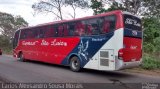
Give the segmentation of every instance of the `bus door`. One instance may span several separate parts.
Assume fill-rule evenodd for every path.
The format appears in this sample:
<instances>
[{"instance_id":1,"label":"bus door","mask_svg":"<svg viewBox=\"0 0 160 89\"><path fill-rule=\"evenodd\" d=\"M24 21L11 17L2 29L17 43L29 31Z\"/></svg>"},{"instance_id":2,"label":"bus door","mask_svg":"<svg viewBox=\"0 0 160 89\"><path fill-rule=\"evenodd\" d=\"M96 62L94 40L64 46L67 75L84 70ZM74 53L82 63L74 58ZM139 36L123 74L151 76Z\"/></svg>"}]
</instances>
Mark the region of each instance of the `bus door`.
<instances>
[{"instance_id":1,"label":"bus door","mask_svg":"<svg viewBox=\"0 0 160 89\"><path fill-rule=\"evenodd\" d=\"M100 50L99 55L99 70L114 70L115 68L115 60L113 50Z\"/></svg>"}]
</instances>

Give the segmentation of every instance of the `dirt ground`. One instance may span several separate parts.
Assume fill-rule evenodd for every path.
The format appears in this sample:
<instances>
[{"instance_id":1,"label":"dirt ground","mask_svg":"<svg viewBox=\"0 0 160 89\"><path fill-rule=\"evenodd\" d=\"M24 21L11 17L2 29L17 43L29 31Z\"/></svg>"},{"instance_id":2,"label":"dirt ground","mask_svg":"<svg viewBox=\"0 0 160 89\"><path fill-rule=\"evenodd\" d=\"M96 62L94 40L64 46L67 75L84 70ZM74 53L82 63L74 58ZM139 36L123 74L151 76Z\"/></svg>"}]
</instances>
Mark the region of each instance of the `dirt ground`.
<instances>
[{"instance_id":1,"label":"dirt ground","mask_svg":"<svg viewBox=\"0 0 160 89\"><path fill-rule=\"evenodd\" d=\"M121 70L125 72L136 73L148 75L155 76L159 76L160 78L160 69L152 70L145 70L141 68L131 68L133 69L129 69Z\"/></svg>"}]
</instances>

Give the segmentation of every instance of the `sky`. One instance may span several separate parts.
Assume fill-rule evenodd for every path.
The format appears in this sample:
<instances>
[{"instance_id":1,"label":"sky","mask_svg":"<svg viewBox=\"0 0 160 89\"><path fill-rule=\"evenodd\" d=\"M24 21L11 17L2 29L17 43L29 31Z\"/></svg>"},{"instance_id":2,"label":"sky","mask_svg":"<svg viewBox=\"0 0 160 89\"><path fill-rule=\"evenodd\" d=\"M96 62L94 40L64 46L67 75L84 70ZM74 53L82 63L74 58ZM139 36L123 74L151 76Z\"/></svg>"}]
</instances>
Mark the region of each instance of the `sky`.
<instances>
[{"instance_id":1,"label":"sky","mask_svg":"<svg viewBox=\"0 0 160 89\"><path fill-rule=\"evenodd\" d=\"M0 12L5 12L11 14L15 16L19 15L25 19L25 22L26 20L29 24L29 26L34 26L40 24L46 23L48 22L52 22L56 20L53 14L38 14L34 15L34 10L32 9L32 5L37 2L41 0L0 0ZM77 16L75 17L79 18L81 17L93 15L93 11L91 9L83 10L78 9L76 13L77 13ZM69 8L64 8L64 11L68 12L72 10ZM65 15L65 19L71 19L70 17L66 16Z\"/></svg>"}]
</instances>

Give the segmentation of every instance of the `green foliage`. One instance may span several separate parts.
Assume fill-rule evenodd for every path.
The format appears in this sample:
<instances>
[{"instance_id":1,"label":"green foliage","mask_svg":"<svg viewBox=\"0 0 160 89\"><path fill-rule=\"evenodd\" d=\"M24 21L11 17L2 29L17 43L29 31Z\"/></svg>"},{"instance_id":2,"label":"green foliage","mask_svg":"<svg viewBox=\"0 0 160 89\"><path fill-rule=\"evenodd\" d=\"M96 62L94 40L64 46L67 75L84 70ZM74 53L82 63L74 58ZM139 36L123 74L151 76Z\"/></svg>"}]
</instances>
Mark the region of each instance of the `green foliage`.
<instances>
[{"instance_id":1,"label":"green foliage","mask_svg":"<svg viewBox=\"0 0 160 89\"><path fill-rule=\"evenodd\" d=\"M134 14L138 15L143 13L144 7L142 6L144 2L143 0L142 1L136 0L119 0L119 2L117 2L114 0L98 0L100 1L96 0L91 0L91 8L93 9L94 13L94 14L98 14L110 11L117 10L121 10L129 12L133 14ZM109 8L104 8L107 6L109 6Z\"/></svg>"},{"instance_id":2,"label":"green foliage","mask_svg":"<svg viewBox=\"0 0 160 89\"><path fill-rule=\"evenodd\" d=\"M102 3L102 2L95 0L91 0L91 6L90 6L93 10L95 15L106 12L107 11L104 7Z\"/></svg>"},{"instance_id":3,"label":"green foliage","mask_svg":"<svg viewBox=\"0 0 160 89\"><path fill-rule=\"evenodd\" d=\"M4 36L0 35L0 47L3 51L3 53L8 53L6 54L11 53L12 47L12 45L9 39L8 39Z\"/></svg>"},{"instance_id":4,"label":"green foliage","mask_svg":"<svg viewBox=\"0 0 160 89\"><path fill-rule=\"evenodd\" d=\"M151 18L143 18L144 33L144 52L151 53L159 53L160 51L160 44L159 46L160 40L160 29L159 31L160 25L159 26L160 22L157 18L153 17Z\"/></svg>"},{"instance_id":5,"label":"green foliage","mask_svg":"<svg viewBox=\"0 0 160 89\"><path fill-rule=\"evenodd\" d=\"M148 42L144 42L143 45L144 52L151 53L153 53L155 49L154 45L153 44Z\"/></svg>"},{"instance_id":6,"label":"green foliage","mask_svg":"<svg viewBox=\"0 0 160 89\"><path fill-rule=\"evenodd\" d=\"M160 37L155 37L157 38L153 39L154 46L155 48L154 52L155 52L159 54L160 54Z\"/></svg>"},{"instance_id":7,"label":"green foliage","mask_svg":"<svg viewBox=\"0 0 160 89\"><path fill-rule=\"evenodd\" d=\"M141 66L143 69L151 70L152 69L160 69L160 60L159 60L152 56L148 54L145 54L143 58L143 62Z\"/></svg>"},{"instance_id":8,"label":"green foliage","mask_svg":"<svg viewBox=\"0 0 160 89\"><path fill-rule=\"evenodd\" d=\"M18 16L14 16L10 14L0 12L0 47L3 51L3 53L10 53L12 49L11 39L13 36L16 30L22 27L24 27L28 26L28 24L22 17Z\"/></svg>"},{"instance_id":9,"label":"green foliage","mask_svg":"<svg viewBox=\"0 0 160 89\"><path fill-rule=\"evenodd\" d=\"M120 10L124 10L123 6L121 5L123 4L118 4L117 2L113 2L111 6L109 6L111 7L107 9L107 11Z\"/></svg>"}]
</instances>

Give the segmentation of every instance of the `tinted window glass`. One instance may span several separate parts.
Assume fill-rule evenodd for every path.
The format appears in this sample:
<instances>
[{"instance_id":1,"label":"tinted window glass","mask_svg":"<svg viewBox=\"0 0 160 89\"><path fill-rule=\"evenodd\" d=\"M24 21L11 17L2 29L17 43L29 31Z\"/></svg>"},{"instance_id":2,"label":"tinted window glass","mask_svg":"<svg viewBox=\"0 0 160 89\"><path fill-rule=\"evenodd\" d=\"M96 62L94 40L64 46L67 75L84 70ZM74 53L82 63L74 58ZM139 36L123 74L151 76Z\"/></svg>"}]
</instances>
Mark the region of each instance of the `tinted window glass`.
<instances>
[{"instance_id":1,"label":"tinted window glass","mask_svg":"<svg viewBox=\"0 0 160 89\"><path fill-rule=\"evenodd\" d=\"M103 19L103 23L102 28L103 26L102 30L102 33L106 33L114 31L116 26L116 16L112 15L113 16L108 16L101 18Z\"/></svg>"},{"instance_id":2,"label":"tinted window glass","mask_svg":"<svg viewBox=\"0 0 160 89\"><path fill-rule=\"evenodd\" d=\"M17 45L18 43L20 30L19 30L15 33L13 41L13 50Z\"/></svg>"},{"instance_id":3,"label":"tinted window glass","mask_svg":"<svg viewBox=\"0 0 160 89\"><path fill-rule=\"evenodd\" d=\"M21 31L21 34L20 39L28 39L37 38L38 34L38 32L34 29L25 29Z\"/></svg>"},{"instance_id":4,"label":"tinted window glass","mask_svg":"<svg viewBox=\"0 0 160 89\"><path fill-rule=\"evenodd\" d=\"M76 36L75 31L75 23L73 22L74 23L69 23L68 25L69 31L69 35L72 36Z\"/></svg>"},{"instance_id":5,"label":"tinted window glass","mask_svg":"<svg viewBox=\"0 0 160 89\"><path fill-rule=\"evenodd\" d=\"M99 19L97 18L95 19L89 19L87 25L88 34L96 35L100 34L100 29L99 25L100 27L99 23Z\"/></svg>"},{"instance_id":6,"label":"tinted window glass","mask_svg":"<svg viewBox=\"0 0 160 89\"><path fill-rule=\"evenodd\" d=\"M87 23L85 27L86 29L87 35L96 35L108 33L114 31L116 26L116 16L114 15L110 15L112 16L108 16L97 18L87 20Z\"/></svg>"},{"instance_id":7,"label":"tinted window glass","mask_svg":"<svg viewBox=\"0 0 160 89\"><path fill-rule=\"evenodd\" d=\"M33 38L39 38L39 29L35 28L31 31L33 31Z\"/></svg>"},{"instance_id":8,"label":"tinted window glass","mask_svg":"<svg viewBox=\"0 0 160 89\"><path fill-rule=\"evenodd\" d=\"M45 30L46 29L43 29L39 27L38 29L37 27L38 33L39 31L38 38L44 38Z\"/></svg>"},{"instance_id":9,"label":"tinted window glass","mask_svg":"<svg viewBox=\"0 0 160 89\"><path fill-rule=\"evenodd\" d=\"M141 26L142 28L141 22L142 21L138 18L134 16L130 15L125 15L124 13L124 27L132 30L136 30L141 31Z\"/></svg>"},{"instance_id":10,"label":"tinted window glass","mask_svg":"<svg viewBox=\"0 0 160 89\"><path fill-rule=\"evenodd\" d=\"M64 30L64 36L69 36L69 28L68 24L64 24L63 26Z\"/></svg>"},{"instance_id":11,"label":"tinted window glass","mask_svg":"<svg viewBox=\"0 0 160 89\"><path fill-rule=\"evenodd\" d=\"M27 37L27 29L25 29L21 30L20 40L21 39L26 39Z\"/></svg>"},{"instance_id":12,"label":"tinted window glass","mask_svg":"<svg viewBox=\"0 0 160 89\"><path fill-rule=\"evenodd\" d=\"M63 24L59 24L58 27L58 36L61 37L63 36L64 28L63 29Z\"/></svg>"},{"instance_id":13,"label":"tinted window glass","mask_svg":"<svg viewBox=\"0 0 160 89\"><path fill-rule=\"evenodd\" d=\"M85 35L85 23L82 21L78 21L77 23L76 21L75 31L75 35L80 35L78 36Z\"/></svg>"},{"instance_id":14,"label":"tinted window glass","mask_svg":"<svg viewBox=\"0 0 160 89\"><path fill-rule=\"evenodd\" d=\"M26 30L26 34L27 34L26 38L29 39L34 38L35 35L34 34L33 28L32 30L28 29L30 30Z\"/></svg>"},{"instance_id":15,"label":"tinted window glass","mask_svg":"<svg viewBox=\"0 0 160 89\"><path fill-rule=\"evenodd\" d=\"M54 27L50 26L45 26L47 27L43 27L43 29L42 29L44 33L44 37L46 38L49 37L54 37L56 35Z\"/></svg>"}]
</instances>

